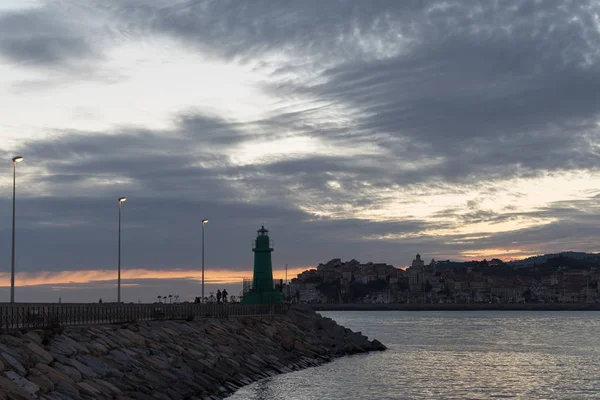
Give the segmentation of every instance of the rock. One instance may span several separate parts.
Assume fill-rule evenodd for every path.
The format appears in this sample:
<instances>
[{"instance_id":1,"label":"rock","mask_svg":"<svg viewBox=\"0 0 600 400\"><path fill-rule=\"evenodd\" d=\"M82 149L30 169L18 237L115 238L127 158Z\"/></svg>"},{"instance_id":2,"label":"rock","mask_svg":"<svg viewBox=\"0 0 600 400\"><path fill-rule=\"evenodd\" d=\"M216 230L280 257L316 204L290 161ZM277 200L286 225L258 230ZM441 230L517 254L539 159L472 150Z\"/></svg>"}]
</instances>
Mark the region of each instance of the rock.
<instances>
[{"instance_id":1,"label":"rock","mask_svg":"<svg viewBox=\"0 0 600 400\"><path fill-rule=\"evenodd\" d=\"M93 342L89 344L95 352L99 354L106 354L109 350L106 346L98 342Z\"/></svg>"},{"instance_id":2,"label":"rock","mask_svg":"<svg viewBox=\"0 0 600 400\"><path fill-rule=\"evenodd\" d=\"M377 340L376 339L371 342L371 349L374 350L383 351L387 349L387 347Z\"/></svg>"},{"instance_id":3,"label":"rock","mask_svg":"<svg viewBox=\"0 0 600 400\"><path fill-rule=\"evenodd\" d=\"M53 368L58 371L62 373L70 378L75 382L79 382L82 380L82 376L80 372L75 368L71 366L66 365L56 362L55 361L52 365Z\"/></svg>"},{"instance_id":4,"label":"rock","mask_svg":"<svg viewBox=\"0 0 600 400\"><path fill-rule=\"evenodd\" d=\"M54 389L54 383L47 377L38 370L34 368L29 370L29 374L27 375L27 379L32 382L39 386L42 393L47 393Z\"/></svg>"},{"instance_id":5,"label":"rock","mask_svg":"<svg viewBox=\"0 0 600 400\"><path fill-rule=\"evenodd\" d=\"M113 395L120 395L122 392L119 388L107 381L100 379L95 379L92 381L96 384L95 387L103 387L106 389L102 392L107 392L112 394ZM91 383L92 382L88 381L87 382L91 384Z\"/></svg>"},{"instance_id":6,"label":"rock","mask_svg":"<svg viewBox=\"0 0 600 400\"><path fill-rule=\"evenodd\" d=\"M14 383L10 380L4 377L0 377L0 393L5 394L8 399L15 400L29 400L32 396L25 390Z\"/></svg>"},{"instance_id":7,"label":"rock","mask_svg":"<svg viewBox=\"0 0 600 400\"><path fill-rule=\"evenodd\" d=\"M22 343L17 346L8 345L3 343L0 343L0 352L4 352L10 355L19 361L19 362L23 363L25 358L22 351Z\"/></svg>"},{"instance_id":8,"label":"rock","mask_svg":"<svg viewBox=\"0 0 600 400\"><path fill-rule=\"evenodd\" d=\"M134 344L137 345L143 346L145 343L145 338L140 335L128 329L123 329L118 331L119 334L123 336L129 341Z\"/></svg>"},{"instance_id":9,"label":"rock","mask_svg":"<svg viewBox=\"0 0 600 400\"><path fill-rule=\"evenodd\" d=\"M75 399L80 397L80 391L73 385L75 384L70 384L65 381L61 381L55 384L55 389L56 391L69 397L69 398L73 398Z\"/></svg>"},{"instance_id":10,"label":"rock","mask_svg":"<svg viewBox=\"0 0 600 400\"><path fill-rule=\"evenodd\" d=\"M36 332L32 331L29 331L23 335L23 339L26 341L27 341L40 345L42 344L42 339Z\"/></svg>"},{"instance_id":11,"label":"rock","mask_svg":"<svg viewBox=\"0 0 600 400\"><path fill-rule=\"evenodd\" d=\"M75 368L80 372L83 377L88 378L95 378L99 375L96 373L89 367L75 359L69 359L68 365L69 365Z\"/></svg>"},{"instance_id":12,"label":"rock","mask_svg":"<svg viewBox=\"0 0 600 400\"><path fill-rule=\"evenodd\" d=\"M0 352L0 356L4 360L5 364L5 366L7 365L12 369L22 376L25 376L27 372L25 368L16 358L9 354L5 352Z\"/></svg>"},{"instance_id":13,"label":"rock","mask_svg":"<svg viewBox=\"0 0 600 400\"><path fill-rule=\"evenodd\" d=\"M280 343L282 347L286 350L291 351L294 347L294 339L292 335L286 332L285 335L283 332L281 335Z\"/></svg>"},{"instance_id":14,"label":"rock","mask_svg":"<svg viewBox=\"0 0 600 400\"><path fill-rule=\"evenodd\" d=\"M0 388L0 400L31 393L34 389L42 399L59 400L75 398L94 399L120 398L153 399L219 399L227 396L241 386L263 378L322 364L344 354L386 349L378 340L371 342L363 335L341 327L333 320L321 317L309 309L292 309L289 314L270 317L247 317L227 319L205 318L190 322L176 321L148 322L82 327L66 327L61 333L42 341L38 333L29 332L19 337L8 335L0 336L0 372L6 367L9 378L0 382L17 394L13 396ZM18 385L29 388L29 392Z\"/></svg>"},{"instance_id":15,"label":"rock","mask_svg":"<svg viewBox=\"0 0 600 400\"><path fill-rule=\"evenodd\" d=\"M124 374L109 365L99 360L94 357L87 355L83 355L76 358L76 359L90 368L99 377L103 377L108 375L119 376L119 377Z\"/></svg>"},{"instance_id":16,"label":"rock","mask_svg":"<svg viewBox=\"0 0 600 400\"><path fill-rule=\"evenodd\" d=\"M6 377L18 386L33 396L40 390L40 387L36 384L32 382L12 371L5 372Z\"/></svg>"},{"instance_id":17,"label":"rock","mask_svg":"<svg viewBox=\"0 0 600 400\"><path fill-rule=\"evenodd\" d=\"M124 397L127 398L132 398L138 400L156 400L154 397L147 395L138 391L131 391L133 392L128 392L127 395L132 397Z\"/></svg>"},{"instance_id":18,"label":"rock","mask_svg":"<svg viewBox=\"0 0 600 400\"><path fill-rule=\"evenodd\" d=\"M272 326L269 326L264 329L264 333L268 338L272 340L276 333L277 333L277 329L276 328Z\"/></svg>"},{"instance_id":19,"label":"rock","mask_svg":"<svg viewBox=\"0 0 600 400\"><path fill-rule=\"evenodd\" d=\"M76 352L84 354L90 353L86 346L74 340L68 336L62 334L56 339L61 342L66 346L67 345L75 349L75 353Z\"/></svg>"},{"instance_id":20,"label":"rock","mask_svg":"<svg viewBox=\"0 0 600 400\"><path fill-rule=\"evenodd\" d=\"M59 339L55 340L52 340L49 347L50 351L53 355L63 355L67 357L70 357L77 354L77 349L71 345L69 343Z\"/></svg>"},{"instance_id":21,"label":"rock","mask_svg":"<svg viewBox=\"0 0 600 400\"><path fill-rule=\"evenodd\" d=\"M40 363L36 365L36 369L42 373L48 378L56 385L60 382L65 382L73 386L74 382L71 378L64 374L45 364Z\"/></svg>"},{"instance_id":22,"label":"rock","mask_svg":"<svg viewBox=\"0 0 600 400\"><path fill-rule=\"evenodd\" d=\"M86 381L82 381L77 383L76 386L80 391L87 395L91 396L95 398L100 397L98 396L102 394L102 392L98 390L91 385L87 382Z\"/></svg>"},{"instance_id":23,"label":"rock","mask_svg":"<svg viewBox=\"0 0 600 400\"><path fill-rule=\"evenodd\" d=\"M298 351L302 353L306 350L304 345L301 341L297 340L295 340L294 344L294 348Z\"/></svg>"},{"instance_id":24,"label":"rock","mask_svg":"<svg viewBox=\"0 0 600 400\"><path fill-rule=\"evenodd\" d=\"M34 342L29 342L31 343L27 343L26 347L33 353L37 356L39 362L41 362L47 364L51 363L54 359L54 358L51 353L48 352L41 347L36 343Z\"/></svg>"}]
</instances>

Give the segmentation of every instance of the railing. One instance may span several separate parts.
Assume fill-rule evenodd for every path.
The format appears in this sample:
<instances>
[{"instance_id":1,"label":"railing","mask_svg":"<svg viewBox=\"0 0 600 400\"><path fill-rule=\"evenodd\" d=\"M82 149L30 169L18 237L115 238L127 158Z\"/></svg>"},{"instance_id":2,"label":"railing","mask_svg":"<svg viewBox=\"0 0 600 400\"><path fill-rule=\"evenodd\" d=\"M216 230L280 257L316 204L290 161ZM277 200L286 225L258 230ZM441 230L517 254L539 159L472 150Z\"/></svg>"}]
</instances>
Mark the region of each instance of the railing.
<instances>
[{"instance_id":1,"label":"railing","mask_svg":"<svg viewBox=\"0 0 600 400\"><path fill-rule=\"evenodd\" d=\"M288 311L289 306L284 304L264 305L220 304L202 304L192 303L170 304L104 304L6 304L0 305L0 326L1 330L37 329L78 325L108 324L141 321L170 320L190 320L194 318L217 318L257 316L284 314Z\"/></svg>"}]
</instances>

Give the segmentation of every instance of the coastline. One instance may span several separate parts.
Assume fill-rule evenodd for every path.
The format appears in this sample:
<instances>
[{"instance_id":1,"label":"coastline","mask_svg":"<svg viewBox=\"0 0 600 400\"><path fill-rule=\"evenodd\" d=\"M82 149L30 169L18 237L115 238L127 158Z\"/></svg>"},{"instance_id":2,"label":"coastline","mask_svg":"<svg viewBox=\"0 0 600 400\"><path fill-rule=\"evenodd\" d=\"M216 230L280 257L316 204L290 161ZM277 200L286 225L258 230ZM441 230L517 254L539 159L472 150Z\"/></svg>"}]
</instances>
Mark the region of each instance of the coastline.
<instances>
[{"instance_id":1,"label":"coastline","mask_svg":"<svg viewBox=\"0 0 600 400\"><path fill-rule=\"evenodd\" d=\"M538 303L488 304L473 303L469 304L437 304L400 303L396 304L309 304L310 307L317 312L322 311L600 311L600 303Z\"/></svg>"},{"instance_id":2,"label":"coastline","mask_svg":"<svg viewBox=\"0 0 600 400\"><path fill-rule=\"evenodd\" d=\"M77 399L97 399L187 400L222 399L234 393L238 388L268 377L320 365L342 356L386 349L383 344L337 324L332 319L321 316L308 307L294 306L286 314L229 318L206 318L187 320L144 321L127 323L65 327L55 329L20 331L16 330L0 336L0 399L21 399L36 398L50 400Z\"/></svg>"}]
</instances>

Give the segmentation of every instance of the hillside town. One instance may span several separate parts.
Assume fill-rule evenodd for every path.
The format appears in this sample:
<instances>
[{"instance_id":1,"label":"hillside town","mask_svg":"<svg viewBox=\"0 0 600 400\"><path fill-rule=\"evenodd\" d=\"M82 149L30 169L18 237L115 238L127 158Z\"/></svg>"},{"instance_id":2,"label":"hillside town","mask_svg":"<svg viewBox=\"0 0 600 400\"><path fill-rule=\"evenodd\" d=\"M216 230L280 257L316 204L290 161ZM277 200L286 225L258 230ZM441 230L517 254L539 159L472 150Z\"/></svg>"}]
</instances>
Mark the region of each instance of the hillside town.
<instances>
[{"instance_id":1,"label":"hillside town","mask_svg":"<svg viewBox=\"0 0 600 400\"><path fill-rule=\"evenodd\" d=\"M290 300L294 302L309 303L455 303L595 303L600 302L599 286L600 276L600 254L567 252L533 257L523 260L504 262L498 259L462 262L433 260L426 262L418 253L408 268L402 269L383 263L362 263L354 259L344 262L337 258L303 272L291 281L289 286Z\"/></svg>"}]
</instances>

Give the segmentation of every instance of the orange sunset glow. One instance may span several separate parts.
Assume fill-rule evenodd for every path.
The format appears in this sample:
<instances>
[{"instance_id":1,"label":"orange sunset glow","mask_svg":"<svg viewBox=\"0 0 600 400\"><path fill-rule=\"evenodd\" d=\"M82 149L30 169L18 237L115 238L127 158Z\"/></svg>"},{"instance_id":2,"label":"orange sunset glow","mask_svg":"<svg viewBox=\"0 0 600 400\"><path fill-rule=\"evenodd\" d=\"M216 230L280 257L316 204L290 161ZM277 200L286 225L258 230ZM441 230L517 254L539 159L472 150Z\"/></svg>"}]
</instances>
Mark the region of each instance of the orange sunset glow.
<instances>
[{"instance_id":1,"label":"orange sunset glow","mask_svg":"<svg viewBox=\"0 0 600 400\"><path fill-rule=\"evenodd\" d=\"M67 284L80 284L116 280L116 270L84 270L82 271L45 271L33 273L17 273L15 279L17 286L27 286ZM183 279L201 281L202 275L200 270L183 269L169 270L130 269L121 271L121 279L126 280L149 279ZM252 278L252 270L212 270L205 270L205 283L210 284L226 284L241 283L242 279ZM292 278L310 267L296 267L288 269L288 280ZM0 273L0 287L10 286L10 273ZM284 271L276 270L273 274L275 279L284 279ZM129 286L136 283L129 282Z\"/></svg>"}]
</instances>

